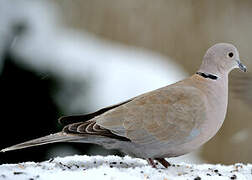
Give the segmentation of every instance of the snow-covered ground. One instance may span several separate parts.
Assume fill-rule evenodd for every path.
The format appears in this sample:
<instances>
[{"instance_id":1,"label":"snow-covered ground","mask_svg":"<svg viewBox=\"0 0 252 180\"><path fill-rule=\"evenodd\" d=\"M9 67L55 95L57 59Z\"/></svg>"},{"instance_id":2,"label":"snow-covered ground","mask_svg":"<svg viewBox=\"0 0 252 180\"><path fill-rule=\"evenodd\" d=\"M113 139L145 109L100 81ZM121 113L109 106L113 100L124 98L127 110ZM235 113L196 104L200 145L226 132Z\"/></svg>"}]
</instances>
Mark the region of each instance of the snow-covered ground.
<instances>
[{"instance_id":1,"label":"snow-covered ground","mask_svg":"<svg viewBox=\"0 0 252 180\"><path fill-rule=\"evenodd\" d=\"M122 180L154 179L161 180L184 179L191 179L195 180L206 179L247 179L252 179L252 164L237 164L228 166L205 164L200 165L181 163L172 163L172 166L166 169L158 165L157 169L150 167L145 160L134 158L128 156L124 157L112 156L82 156L76 155L62 158L58 157L41 163L29 162L14 164L8 164L0 165L0 179L6 180L10 179L27 180L40 180L61 179L59 180L68 179L83 179L87 180L90 179L94 180L99 179L107 179L114 180L118 179Z\"/></svg>"}]
</instances>

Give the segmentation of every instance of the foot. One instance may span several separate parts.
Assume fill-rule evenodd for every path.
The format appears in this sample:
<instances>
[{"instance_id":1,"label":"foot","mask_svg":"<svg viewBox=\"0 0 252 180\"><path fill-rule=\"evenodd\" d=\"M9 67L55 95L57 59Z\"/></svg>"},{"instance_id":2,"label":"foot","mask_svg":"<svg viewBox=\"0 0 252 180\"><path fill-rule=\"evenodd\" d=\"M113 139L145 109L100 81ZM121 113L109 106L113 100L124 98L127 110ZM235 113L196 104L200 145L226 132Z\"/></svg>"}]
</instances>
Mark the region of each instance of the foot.
<instances>
[{"instance_id":1,"label":"foot","mask_svg":"<svg viewBox=\"0 0 252 180\"><path fill-rule=\"evenodd\" d=\"M155 158L155 160L156 160L166 168L167 168L172 165L163 158ZM147 160L148 164L152 166L154 168L156 168L156 165L153 159L149 158Z\"/></svg>"}]
</instances>

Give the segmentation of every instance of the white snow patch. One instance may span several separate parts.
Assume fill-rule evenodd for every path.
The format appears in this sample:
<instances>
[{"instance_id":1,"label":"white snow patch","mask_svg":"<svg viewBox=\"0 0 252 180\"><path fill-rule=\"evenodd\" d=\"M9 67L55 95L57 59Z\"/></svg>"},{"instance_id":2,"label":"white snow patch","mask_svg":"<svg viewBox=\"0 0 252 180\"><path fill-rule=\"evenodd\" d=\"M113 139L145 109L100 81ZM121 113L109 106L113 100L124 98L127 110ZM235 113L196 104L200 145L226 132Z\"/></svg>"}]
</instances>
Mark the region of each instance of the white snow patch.
<instances>
[{"instance_id":1,"label":"white snow patch","mask_svg":"<svg viewBox=\"0 0 252 180\"><path fill-rule=\"evenodd\" d=\"M150 167L145 160L134 158L127 156L123 157L113 156L82 156L77 155L73 156L68 156L63 158L59 157L43 162L38 163L32 162L28 162L16 164L6 164L0 165L0 180L16 179L20 180L27 179L37 179L41 180L60 179L62 180L67 179L110 179L114 180L118 179L123 180L129 179L133 180L146 179L161 180L184 179L217 179L215 180L222 179L251 179L252 177L251 171L252 167L252 164L236 164L227 166L216 164L218 165L204 164L200 165L181 163L172 164L172 166L166 169L158 165L157 169Z\"/></svg>"}]
</instances>

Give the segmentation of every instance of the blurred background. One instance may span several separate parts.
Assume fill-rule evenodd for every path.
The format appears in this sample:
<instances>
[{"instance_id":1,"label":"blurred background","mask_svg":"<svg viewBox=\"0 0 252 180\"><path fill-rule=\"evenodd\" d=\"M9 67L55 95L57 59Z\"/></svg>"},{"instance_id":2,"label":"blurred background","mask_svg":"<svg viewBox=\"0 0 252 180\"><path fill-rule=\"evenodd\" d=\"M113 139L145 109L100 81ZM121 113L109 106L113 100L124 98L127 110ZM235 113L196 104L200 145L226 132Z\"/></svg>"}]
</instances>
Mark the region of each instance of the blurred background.
<instances>
[{"instance_id":1,"label":"blurred background","mask_svg":"<svg viewBox=\"0 0 252 180\"><path fill-rule=\"evenodd\" d=\"M59 131L63 128L57 123L57 119L63 115L86 113L121 101L180 80L194 73L200 65L205 51L212 45L219 42L225 42L232 43L238 47L241 59L247 66L249 71L252 67L251 61L252 53L250 49L252 42L252 2L248 0L239 1L231 0L220 1L216 0L207 1L185 0L181 1L171 0L137 0L109 0L105 1L93 0L36 0L0 0L0 107L1 114L0 149L24 141ZM228 112L225 122L218 134L199 150L190 154L173 160L199 163L203 162L229 164L237 162L251 162L252 138L251 106L252 102L252 77L249 72L245 75L235 70L230 75L231 80L230 85ZM0 163L10 163L26 161L39 161L46 160L52 157L79 154L121 154L116 151L108 151L94 145L67 143L59 143L0 154Z\"/></svg>"}]
</instances>

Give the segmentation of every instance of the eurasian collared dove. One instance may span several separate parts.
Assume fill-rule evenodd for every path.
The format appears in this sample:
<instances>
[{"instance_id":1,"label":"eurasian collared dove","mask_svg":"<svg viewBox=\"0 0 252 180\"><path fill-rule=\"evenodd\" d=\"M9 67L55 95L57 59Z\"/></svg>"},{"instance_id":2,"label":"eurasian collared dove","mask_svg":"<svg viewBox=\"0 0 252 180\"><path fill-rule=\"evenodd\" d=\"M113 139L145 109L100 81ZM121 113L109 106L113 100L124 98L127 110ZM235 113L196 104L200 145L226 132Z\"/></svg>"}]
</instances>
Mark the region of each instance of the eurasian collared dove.
<instances>
[{"instance_id":1,"label":"eurasian collared dove","mask_svg":"<svg viewBox=\"0 0 252 180\"><path fill-rule=\"evenodd\" d=\"M70 142L93 143L104 146L109 149L118 149L131 156L147 159L149 164L155 167L154 159L166 167L170 165L164 158L179 156L190 152L196 149L206 142L215 135L220 128L225 118L228 100L228 75L231 70L235 68L239 68L245 72L247 68L240 62L238 50L232 44L220 43L208 48L198 72L190 77L171 85L149 92L112 106L104 108L93 113L82 115L62 117L59 121L65 125L64 129L60 132L16 145L3 149L2 152L55 142Z\"/></svg>"}]
</instances>

